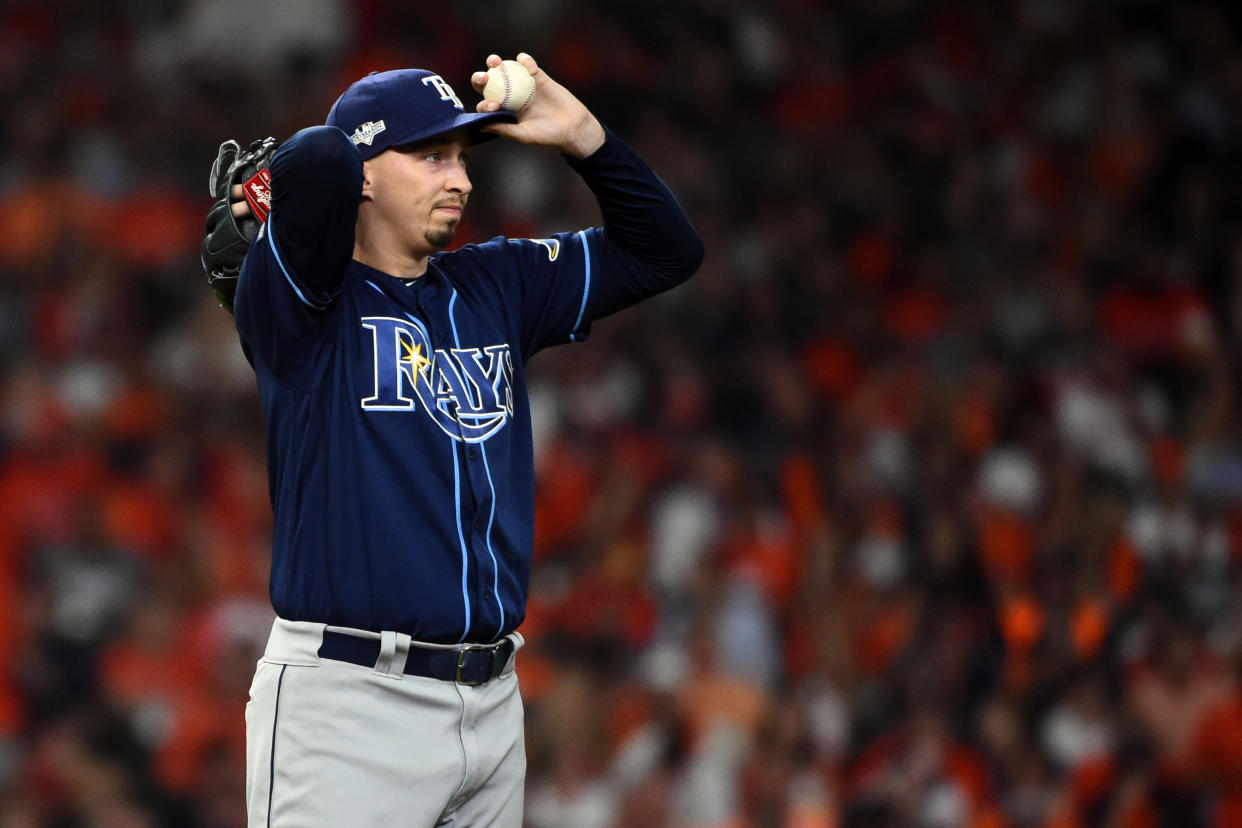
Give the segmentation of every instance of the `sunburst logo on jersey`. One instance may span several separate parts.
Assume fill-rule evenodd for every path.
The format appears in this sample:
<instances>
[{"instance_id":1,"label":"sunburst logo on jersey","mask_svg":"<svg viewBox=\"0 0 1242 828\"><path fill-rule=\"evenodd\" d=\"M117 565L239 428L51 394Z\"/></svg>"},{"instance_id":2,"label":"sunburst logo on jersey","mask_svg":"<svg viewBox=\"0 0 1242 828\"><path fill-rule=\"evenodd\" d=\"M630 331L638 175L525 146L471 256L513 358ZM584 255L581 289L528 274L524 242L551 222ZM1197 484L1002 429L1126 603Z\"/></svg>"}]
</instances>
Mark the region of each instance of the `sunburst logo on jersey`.
<instances>
[{"instance_id":1,"label":"sunburst logo on jersey","mask_svg":"<svg viewBox=\"0 0 1242 828\"><path fill-rule=\"evenodd\" d=\"M431 360L424 355L421 343L411 343L404 340L399 341L403 351L401 362L410 363L413 371L425 377L432 364Z\"/></svg>"}]
</instances>

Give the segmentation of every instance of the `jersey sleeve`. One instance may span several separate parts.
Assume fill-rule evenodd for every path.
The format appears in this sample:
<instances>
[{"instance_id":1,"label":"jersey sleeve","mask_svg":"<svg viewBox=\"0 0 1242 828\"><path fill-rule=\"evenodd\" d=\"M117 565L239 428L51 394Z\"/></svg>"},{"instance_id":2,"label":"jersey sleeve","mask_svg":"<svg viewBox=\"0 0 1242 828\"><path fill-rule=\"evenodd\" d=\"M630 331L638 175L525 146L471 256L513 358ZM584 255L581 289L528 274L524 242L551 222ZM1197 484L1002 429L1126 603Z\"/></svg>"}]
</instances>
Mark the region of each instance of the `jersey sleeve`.
<instances>
[{"instance_id":1,"label":"jersey sleeve","mask_svg":"<svg viewBox=\"0 0 1242 828\"><path fill-rule=\"evenodd\" d=\"M602 231L591 238L594 255L593 278L587 301L587 315L592 319L601 318L649 297L668 290L689 278L699 267L704 256L704 245L673 193L639 155L610 130L605 129L606 141L596 152L584 159L566 158L570 165L582 178L597 199L603 222Z\"/></svg>"},{"instance_id":2,"label":"jersey sleeve","mask_svg":"<svg viewBox=\"0 0 1242 828\"><path fill-rule=\"evenodd\" d=\"M362 184L362 161L356 149L344 132L333 127L319 126L301 130L282 145L272 158L272 210L244 261L235 300L235 320L241 338L274 376L295 383L307 371L307 362L323 349L315 340L323 318L340 291L354 245L354 233Z\"/></svg>"},{"instance_id":3,"label":"jersey sleeve","mask_svg":"<svg viewBox=\"0 0 1242 828\"><path fill-rule=\"evenodd\" d=\"M592 236L598 234L597 228L575 232L559 233L544 239L504 239L507 255L516 257L520 277L508 290L518 290L517 314L523 358L528 358L543 348L568 342L585 340L589 336L591 319L587 312L592 274Z\"/></svg>"},{"instance_id":4,"label":"jersey sleeve","mask_svg":"<svg viewBox=\"0 0 1242 828\"><path fill-rule=\"evenodd\" d=\"M546 239L511 241L522 264L521 332L523 353L528 357L544 347L587 338L592 322L679 284L696 271L704 255L703 244L673 194L642 159L609 130L604 145L586 159L568 159L597 197L604 226L575 232L558 234Z\"/></svg>"}]
</instances>

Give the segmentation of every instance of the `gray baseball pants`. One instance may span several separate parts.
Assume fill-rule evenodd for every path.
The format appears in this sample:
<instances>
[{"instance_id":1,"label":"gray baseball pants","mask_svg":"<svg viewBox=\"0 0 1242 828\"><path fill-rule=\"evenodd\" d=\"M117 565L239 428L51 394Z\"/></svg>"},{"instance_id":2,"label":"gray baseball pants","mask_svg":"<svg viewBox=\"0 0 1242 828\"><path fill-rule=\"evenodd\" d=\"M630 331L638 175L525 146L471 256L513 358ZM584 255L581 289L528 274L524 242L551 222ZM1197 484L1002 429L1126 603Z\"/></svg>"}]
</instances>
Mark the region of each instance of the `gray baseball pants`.
<instances>
[{"instance_id":1,"label":"gray baseball pants","mask_svg":"<svg viewBox=\"0 0 1242 828\"><path fill-rule=\"evenodd\" d=\"M325 625L277 619L255 674L246 711L247 743L247 807L249 828L338 828L345 825L423 828L479 826L521 828L525 770L523 709L512 657L500 676L477 687L402 673L410 637L331 627L334 631L381 639L379 662L371 668L318 656ZM522 643L521 635L515 634L515 653Z\"/></svg>"}]
</instances>

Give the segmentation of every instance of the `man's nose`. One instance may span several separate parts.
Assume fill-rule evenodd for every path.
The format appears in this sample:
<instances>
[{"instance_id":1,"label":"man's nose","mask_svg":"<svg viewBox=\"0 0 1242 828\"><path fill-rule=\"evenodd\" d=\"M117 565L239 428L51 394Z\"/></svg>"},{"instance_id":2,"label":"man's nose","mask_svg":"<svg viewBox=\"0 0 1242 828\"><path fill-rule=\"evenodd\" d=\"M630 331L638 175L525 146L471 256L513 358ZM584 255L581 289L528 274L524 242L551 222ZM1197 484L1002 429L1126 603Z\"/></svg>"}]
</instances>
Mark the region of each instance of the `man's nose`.
<instances>
[{"instance_id":1,"label":"man's nose","mask_svg":"<svg viewBox=\"0 0 1242 828\"><path fill-rule=\"evenodd\" d=\"M472 183L466 170L463 164L458 163L454 165L453 169L446 182L446 188L451 191L467 194L472 190Z\"/></svg>"}]
</instances>

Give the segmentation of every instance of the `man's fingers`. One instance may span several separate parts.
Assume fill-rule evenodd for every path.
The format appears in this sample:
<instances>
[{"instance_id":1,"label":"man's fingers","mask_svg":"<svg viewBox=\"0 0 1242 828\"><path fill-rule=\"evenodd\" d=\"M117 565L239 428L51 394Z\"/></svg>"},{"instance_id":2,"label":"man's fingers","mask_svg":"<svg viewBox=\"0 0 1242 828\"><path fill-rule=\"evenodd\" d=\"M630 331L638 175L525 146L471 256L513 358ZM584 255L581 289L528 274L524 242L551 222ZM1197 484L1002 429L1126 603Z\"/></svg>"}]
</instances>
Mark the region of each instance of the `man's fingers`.
<instances>
[{"instance_id":1,"label":"man's fingers","mask_svg":"<svg viewBox=\"0 0 1242 828\"><path fill-rule=\"evenodd\" d=\"M540 71L536 61L528 53L522 52L517 55L516 60L524 66L533 77L536 77Z\"/></svg>"},{"instance_id":2,"label":"man's fingers","mask_svg":"<svg viewBox=\"0 0 1242 828\"><path fill-rule=\"evenodd\" d=\"M230 190L231 210L234 218L239 219L251 216L252 214L248 204L244 199L244 192L241 184L234 184Z\"/></svg>"}]
</instances>

